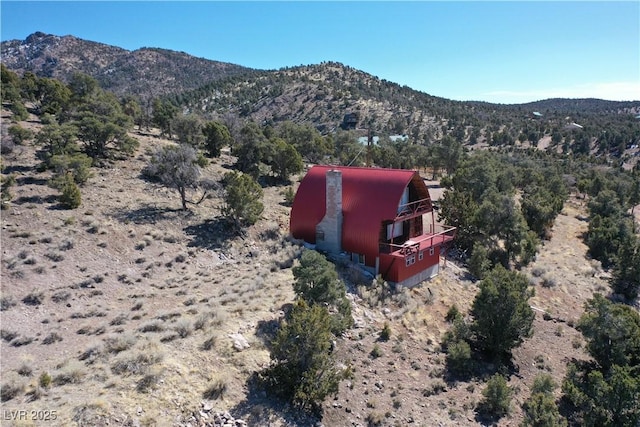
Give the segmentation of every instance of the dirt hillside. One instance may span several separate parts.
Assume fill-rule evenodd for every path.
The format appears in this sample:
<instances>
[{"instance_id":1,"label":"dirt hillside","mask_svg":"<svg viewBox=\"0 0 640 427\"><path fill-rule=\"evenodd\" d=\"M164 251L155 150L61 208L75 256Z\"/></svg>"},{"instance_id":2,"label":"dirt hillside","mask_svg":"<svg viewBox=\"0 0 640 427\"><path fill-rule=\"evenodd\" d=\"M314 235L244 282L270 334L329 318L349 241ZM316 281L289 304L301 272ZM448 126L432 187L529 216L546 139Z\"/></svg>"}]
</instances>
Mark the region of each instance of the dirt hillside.
<instances>
[{"instance_id":1,"label":"dirt hillside","mask_svg":"<svg viewBox=\"0 0 640 427\"><path fill-rule=\"evenodd\" d=\"M289 208L284 205L283 187L265 187L263 218L242 237L231 235L219 217L220 194L216 194L190 211L181 211L177 193L142 180L141 173L154 147L168 142L152 134L133 134L142 144L133 158L97 170L82 190L82 206L72 211L58 207L57 191L47 186L48 172L38 172L37 147L29 142L3 158L6 169L17 177L11 209L2 211L1 232L2 269L1 368L3 392L13 389L12 398L2 402L3 425L178 425L212 422L214 412L227 411L251 425L308 425L309 420L250 388L250 376L270 361L265 339L293 297L291 267L302 248L288 237ZM449 259L438 277L377 306L367 284L354 280L348 283L357 326L336 343L339 358L354 368L354 378L343 383L335 400L327 400L322 423L327 426L386 425L478 425L474 411L483 387L482 381L447 383L439 343L448 326L443 317L454 302L463 311L469 307L478 288L463 268ZM548 371L560 382L570 358L584 358L581 336L572 326L593 291L607 291L606 275L588 258L580 236L586 229L582 201L571 199L557 220L552 238L527 270L536 293L531 304L537 308L534 336L514 353L518 372L508 381L516 390L511 414L498 425L517 425L521 418L520 404L527 398L535 374ZM55 411L55 421L9 421L3 416L21 411ZM226 154L206 167L204 174L218 182L235 159ZM386 321L393 332L388 342L375 342ZM37 130L37 122L22 122L22 126ZM370 356L374 346L378 346L377 358ZM344 278L356 277L344 269Z\"/></svg>"}]
</instances>

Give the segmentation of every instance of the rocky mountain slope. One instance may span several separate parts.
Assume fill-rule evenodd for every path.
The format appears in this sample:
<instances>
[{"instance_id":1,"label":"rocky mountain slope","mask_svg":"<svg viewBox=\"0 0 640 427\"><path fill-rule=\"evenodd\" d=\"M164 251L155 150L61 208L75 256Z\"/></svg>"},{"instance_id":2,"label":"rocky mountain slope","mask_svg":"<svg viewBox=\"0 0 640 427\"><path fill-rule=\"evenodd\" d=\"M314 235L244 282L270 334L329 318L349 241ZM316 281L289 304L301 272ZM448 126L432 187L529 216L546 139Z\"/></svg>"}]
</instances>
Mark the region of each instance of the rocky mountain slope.
<instances>
[{"instance_id":1,"label":"rocky mountain slope","mask_svg":"<svg viewBox=\"0 0 640 427\"><path fill-rule=\"evenodd\" d=\"M22 40L3 41L1 46L2 62L10 69L19 73L32 72L41 77L51 77L66 81L75 73L79 72L90 75L98 80L102 87L119 95L131 94L146 99L170 93L177 93L196 88L213 80L251 71L251 69L237 65L194 57L185 53L155 48L143 48L132 51L100 43L80 39L70 35L58 36L37 32Z\"/></svg>"},{"instance_id":2,"label":"rocky mountain slope","mask_svg":"<svg viewBox=\"0 0 640 427\"><path fill-rule=\"evenodd\" d=\"M640 101L618 102L590 99L553 99L518 105L503 105L480 102L459 102L433 96L383 79L340 63L330 62L265 71L194 57L185 53L153 48L143 48L132 52L116 47L68 36L56 36L37 32L22 40L3 41L0 47L3 64L19 74L29 71L41 76L51 76L65 81L75 72L85 73L97 79L103 87L120 95L134 95L144 103L161 96L170 100L184 111L212 118L218 118L230 115L263 123L275 123L287 120L310 123L327 135L341 127L371 130L380 135L407 134L413 143L432 143L448 135L469 145L482 144L497 146L511 146L521 143L526 146L605 156L635 164L633 146L640 144Z\"/></svg>"}]
</instances>

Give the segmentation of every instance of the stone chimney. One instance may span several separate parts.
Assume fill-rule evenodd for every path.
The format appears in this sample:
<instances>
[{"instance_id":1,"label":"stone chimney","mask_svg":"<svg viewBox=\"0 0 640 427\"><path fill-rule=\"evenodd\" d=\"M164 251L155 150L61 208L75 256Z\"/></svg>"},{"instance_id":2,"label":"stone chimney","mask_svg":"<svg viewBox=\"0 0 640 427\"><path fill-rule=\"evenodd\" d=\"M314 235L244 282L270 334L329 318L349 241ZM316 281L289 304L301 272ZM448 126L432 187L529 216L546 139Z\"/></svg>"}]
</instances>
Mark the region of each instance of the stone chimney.
<instances>
[{"instance_id":1,"label":"stone chimney","mask_svg":"<svg viewBox=\"0 0 640 427\"><path fill-rule=\"evenodd\" d=\"M343 216L342 209L342 173L338 170L329 170L326 174L326 210L325 215L320 223L316 227L316 247L320 250L333 253L337 253L341 252L341 240Z\"/></svg>"}]
</instances>

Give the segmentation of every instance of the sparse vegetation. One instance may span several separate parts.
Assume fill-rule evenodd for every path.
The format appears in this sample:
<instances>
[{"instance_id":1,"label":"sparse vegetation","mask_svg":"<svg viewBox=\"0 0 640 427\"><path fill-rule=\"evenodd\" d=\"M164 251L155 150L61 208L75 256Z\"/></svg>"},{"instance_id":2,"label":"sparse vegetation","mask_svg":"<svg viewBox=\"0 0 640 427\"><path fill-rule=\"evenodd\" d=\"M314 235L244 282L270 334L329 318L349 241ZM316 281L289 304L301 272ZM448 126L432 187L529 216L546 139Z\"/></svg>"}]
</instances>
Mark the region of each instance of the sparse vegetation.
<instances>
[{"instance_id":1,"label":"sparse vegetation","mask_svg":"<svg viewBox=\"0 0 640 427\"><path fill-rule=\"evenodd\" d=\"M11 209L3 218L3 293L0 307L3 317L2 352L21 357L3 359L3 384L25 384L11 404L60 404L59 395L75 388L101 396L95 402L78 405L73 391L61 409L75 416L60 423L94 425L111 418L113 408L130 408L128 389L143 410L143 415L124 409L116 415L146 423L159 417L149 399L166 399L167 388L199 410L201 399L216 399L215 406L225 410L246 398L254 424L280 417L276 406L262 402L260 393L243 394L282 329L292 328L292 290L285 285L304 247L287 236L288 204L292 203L299 176L289 176L281 160L294 150L310 163L362 163L355 131L341 131L328 137L306 122L282 124L281 117L239 131L253 113L248 103L241 119L217 112L212 115L229 129L228 151L205 147L217 158L207 165L198 158L201 173L215 188L192 213L174 210L167 188L150 185L138 175L157 147L172 145L143 123L151 119L151 101L140 107L136 120L143 148L133 156L109 142L104 158L86 139L97 126L89 98L111 110L111 99L105 98L88 80L74 79L74 88L26 74L20 79L35 79L40 96L26 101L30 120L19 124L35 132L5 157L6 140L3 136L3 200L10 189ZM452 190L438 214L455 207L460 220L458 241L472 246L448 252L447 265L429 286L437 294L427 293L425 287L399 288L331 263L359 328L342 335L331 319L329 352L307 357L314 369L307 376L288 363L296 343L291 329L273 358L291 389L281 394L298 408L323 411L329 420L376 425L435 424L470 424L485 374L510 372L509 347L498 355L485 348L471 303L484 279L494 280L492 266L528 270L540 296L527 302L540 309L533 339L514 353L512 363L522 369L511 378L513 400L524 406L513 408L508 423L563 425L552 390L535 384L527 397L532 374L564 372L564 357L583 360L587 350L593 363L571 367L564 386L563 413L577 426L637 419L633 400L622 399L622 409L615 407L614 397L638 396L635 362L617 359L618 352L636 357L633 345L610 353L617 362L605 370L591 353L594 336L576 337L573 320L579 316L575 310L593 289L613 292L611 299L633 305L637 243L632 237L633 175L618 169L629 157L608 163L606 150L598 153L597 168L563 151L560 163L553 152L572 148L574 135L559 129L561 140L547 153L540 149L527 153L516 144L507 151L499 145L516 139L520 119L502 122L509 107L476 106L472 116L458 117L462 104L454 103L442 111L437 98L388 120L378 130L408 126L423 114L433 132L425 135L426 126L409 132L411 143L389 143L383 134L371 157L377 166L420 168L422 176L447 172L442 184ZM238 237L218 215L225 202L222 174L245 167L260 186L263 209L254 224L243 223ZM346 84L358 73L335 64L284 69L280 83L265 77L255 91L268 100L271 92L286 91L286 73L309 78L304 103L314 105L316 77L307 77L318 70L333 69ZM51 175L72 176L86 208L74 217L58 209L56 192L47 186ZM334 77L320 74L326 95L341 112L376 82L365 76L342 93L331 93ZM585 232L596 256L599 243L606 243L603 268L598 260L583 261L584 248L575 238ZM165 134L188 143L201 143L184 125L167 122ZM73 95L83 104L75 111L41 98L55 88L68 103ZM620 328L602 333L615 341L629 326L615 309L606 311ZM252 347L236 353L227 336L241 329ZM563 195L548 188L574 191L555 226L552 219ZM488 300L484 311L497 317L495 307L511 306L509 296ZM526 135L549 134L557 123L539 121ZM558 233L575 245L575 250L560 251L551 243ZM327 309L329 317L340 314L339 303L306 301ZM392 101L406 90L389 84L382 88ZM607 138L590 128L593 151ZM189 95L168 101L177 115ZM618 132L618 123L604 112L608 133ZM536 262L545 252L557 258L558 265ZM473 133L481 149L463 152ZM482 144L494 144L495 152L482 160ZM464 198L457 190L479 192L478 198ZM80 134L77 125L86 113L88 127ZM359 114L368 115L377 107L363 104ZM529 336L524 326L514 344ZM633 121L625 140L637 135ZM168 387L188 377L186 387ZM565 262L577 272L563 275ZM311 334L327 331L313 323ZM583 211L584 204L594 207L589 217ZM590 121L590 112L580 111L581 119ZM540 240L545 242L542 252L534 254ZM289 408L293 420L304 416ZM246 141L258 141L252 152ZM328 353L329 362L316 362ZM216 376L229 369L234 375ZM242 88L237 99L249 94ZM60 389L44 391L55 383ZM309 287L324 284L316 279ZM277 318L285 318L278 330Z\"/></svg>"},{"instance_id":2,"label":"sparse vegetation","mask_svg":"<svg viewBox=\"0 0 640 427\"><path fill-rule=\"evenodd\" d=\"M58 372L53 375L52 380L53 384L60 386L68 384L78 384L82 382L86 376L86 372L81 365L76 365L77 361L76 363L71 362L66 366L64 367Z\"/></svg>"},{"instance_id":3,"label":"sparse vegetation","mask_svg":"<svg viewBox=\"0 0 640 427\"><path fill-rule=\"evenodd\" d=\"M203 392L203 396L205 399L209 399L213 400L222 399L227 390L227 386L226 382L222 379L218 379L213 381L211 385Z\"/></svg>"},{"instance_id":4,"label":"sparse vegetation","mask_svg":"<svg viewBox=\"0 0 640 427\"><path fill-rule=\"evenodd\" d=\"M0 297L0 311L5 311L17 305L17 304L14 298L10 296L4 296Z\"/></svg>"},{"instance_id":5,"label":"sparse vegetation","mask_svg":"<svg viewBox=\"0 0 640 427\"><path fill-rule=\"evenodd\" d=\"M53 344L55 343L63 340L62 336L55 332L51 332L51 333L44 338L43 337L42 344L46 345Z\"/></svg>"},{"instance_id":6,"label":"sparse vegetation","mask_svg":"<svg viewBox=\"0 0 640 427\"><path fill-rule=\"evenodd\" d=\"M119 358L111 365L111 369L114 374L121 375L143 375L148 373L148 369L153 365L162 361L164 356L150 348L145 351L141 351L135 354L128 353Z\"/></svg>"},{"instance_id":7,"label":"sparse vegetation","mask_svg":"<svg viewBox=\"0 0 640 427\"><path fill-rule=\"evenodd\" d=\"M0 401L4 402L9 401L15 398L19 395L24 392L24 385L16 382L9 382L7 383L3 383L0 387Z\"/></svg>"},{"instance_id":8,"label":"sparse vegetation","mask_svg":"<svg viewBox=\"0 0 640 427\"><path fill-rule=\"evenodd\" d=\"M382 341L387 341L390 339L391 335L391 330L390 326L388 322L385 322L381 331L379 335L379 339Z\"/></svg>"},{"instance_id":9,"label":"sparse vegetation","mask_svg":"<svg viewBox=\"0 0 640 427\"><path fill-rule=\"evenodd\" d=\"M44 299L44 292L39 292L33 291L28 294L22 299L22 302L27 305L34 306L40 305L43 303Z\"/></svg>"}]
</instances>

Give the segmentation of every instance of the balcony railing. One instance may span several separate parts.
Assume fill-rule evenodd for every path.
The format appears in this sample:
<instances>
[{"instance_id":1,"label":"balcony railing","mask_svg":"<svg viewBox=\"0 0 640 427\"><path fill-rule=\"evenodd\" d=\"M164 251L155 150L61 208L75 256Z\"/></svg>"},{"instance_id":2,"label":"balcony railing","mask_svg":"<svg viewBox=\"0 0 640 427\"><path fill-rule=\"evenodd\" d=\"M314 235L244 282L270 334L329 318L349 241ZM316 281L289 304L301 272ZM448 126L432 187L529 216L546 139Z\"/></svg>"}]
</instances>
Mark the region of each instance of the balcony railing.
<instances>
[{"instance_id":1,"label":"balcony railing","mask_svg":"<svg viewBox=\"0 0 640 427\"><path fill-rule=\"evenodd\" d=\"M381 242L380 245L380 253L388 253L406 256L413 254L420 250L422 248L432 247L439 244L443 244L453 240L457 228L448 226L436 225L432 233L415 236L401 244Z\"/></svg>"}]
</instances>

